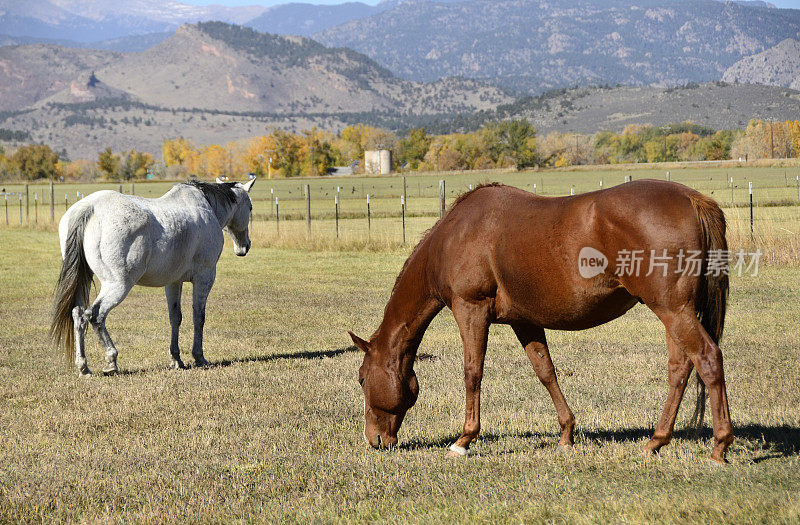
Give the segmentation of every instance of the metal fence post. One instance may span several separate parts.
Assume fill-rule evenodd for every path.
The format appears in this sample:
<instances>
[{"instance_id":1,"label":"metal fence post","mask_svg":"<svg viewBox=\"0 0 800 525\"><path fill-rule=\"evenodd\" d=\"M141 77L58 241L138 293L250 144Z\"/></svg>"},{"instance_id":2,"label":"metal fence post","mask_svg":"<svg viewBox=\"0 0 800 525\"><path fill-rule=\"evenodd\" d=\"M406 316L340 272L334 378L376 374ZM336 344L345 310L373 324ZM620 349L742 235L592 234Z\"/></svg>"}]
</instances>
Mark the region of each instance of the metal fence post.
<instances>
[{"instance_id":1,"label":"metal fence post","mask_svg":"<svg viewBox=\"0 0 800 525\"><path fill-rule=\"evenodd\" d=\"M38 192L34 192L34 208L35 224L39 225L38 224Z\"/></svg>"},{"instance_id":2,"label":"metal fence post","mask_svg":"<svg viewBox=\"0 0 800 525\"><path fill-rule=\"evenodd\" d=\"M370 201L370 197L368 193L366 196L367 211L368 233L368 240L372 239L371 238L371 218Z\"/></svg>"},{"instance_id":3,"label":"metal fence post","mask_svg":"<svg viewBox=\"0 0 800 525\"><path fill-rule=\"evenodd\" d=\"M306 210L307 234L309 237L311 234L311 205L310 188L310 184L305 184ZM277 205L277 197L276 199L276 207Z\"/></svg>"},{"instance_id":4,"label":"metal fence post","mask_svg":"<svg viewBox=\"0 0 800 525\"><path fill-rule=\"evenodd\" d=\"M280 233L279 214L279 206L278 197L276 197L275 200L275 210L276 228L277 234L279 237Z\"/></svg>"},{"instance_id":5,"label":"metal fence post","mask_svg":"<svg viewBox=\"0 0 800 525\"><path fill-rule=\"evenodd\" d=\"M338 240L339 236L339 195L338 192L335 196L334 202L335 206L335 223L336 237Z\"/></svg>"},{"instance_id":6,"label":"metal fence post","mask_svg":"<svg viewBox=\"0 0 800 525\"><path fill-rule=\"evenodd\" d=\"M51 180L50 185L50 222L54 224L54 211L55 207L54 202L54 184Z\"/></svg>"}]
</instances>

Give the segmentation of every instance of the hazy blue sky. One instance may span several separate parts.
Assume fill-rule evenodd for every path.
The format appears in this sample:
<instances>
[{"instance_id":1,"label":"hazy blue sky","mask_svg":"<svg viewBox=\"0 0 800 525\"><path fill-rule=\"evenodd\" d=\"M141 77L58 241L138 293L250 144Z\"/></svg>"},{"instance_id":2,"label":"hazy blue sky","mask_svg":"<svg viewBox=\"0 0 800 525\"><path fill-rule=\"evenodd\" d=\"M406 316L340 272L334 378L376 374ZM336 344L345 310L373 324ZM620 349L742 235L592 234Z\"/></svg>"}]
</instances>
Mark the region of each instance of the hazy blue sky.
<instances>
[{"instance_id":1,"label":"hazy blue sky","mask_svg":"<svg viewBox=\"0 0 800 525\"><path fill-rule=\"evenodd\" d=\"M338 4L343 3L343 0L179 0L185 3L196 5L205 5L214 4L231 6L254 5L262 5L269 6L278 4L289 3L289 1L303 2L317 4ZM787 8L800 9L800 0L768 0L779 8ZM379 0L355 0L372 5L378 4Z\"/></svg>"}]
</instances>

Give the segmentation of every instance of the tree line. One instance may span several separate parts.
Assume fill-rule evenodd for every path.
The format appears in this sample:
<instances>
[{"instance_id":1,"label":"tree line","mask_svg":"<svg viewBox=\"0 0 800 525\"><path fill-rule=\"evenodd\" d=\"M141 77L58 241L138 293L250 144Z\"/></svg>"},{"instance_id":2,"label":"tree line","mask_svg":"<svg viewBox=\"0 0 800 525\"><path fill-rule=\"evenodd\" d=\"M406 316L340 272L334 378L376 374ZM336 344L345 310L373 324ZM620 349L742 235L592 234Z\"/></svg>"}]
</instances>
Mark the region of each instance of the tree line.
<instances>
[{"instance_id":1,"label":"tree line","mask_svg":"<svg viewBox=\"0 0 800 525\"><path fill-rule=\"evenodd\" d=\"M659 127L631 124L618 133L609 131L587 134L553 132L541 137L526 118L491 122L476 131L467 133L431 134L424 128L415 128L403 134L364 124L349 125L337 134L313 128L295 134L278 128L247 140L201 146L181 137L164 140L162 147L163 164L149 153L132 150L113 152L110 147L101 152L96 160L69 161L46 145L29 144L7 153L0 148L0 177L13 179L134 180L169 177L180 178L190 175L209 178L225 175L238 178L247 173L277 177L323 176L336 166L351 166L356 174L363 171L364 151L385 148L391 151L394 171L444 171L504 168L561 167L580 165L740 159L744 161L765 158L790 158L800 156L800 120L780 121L751 120L744 130L715 130L688 122Z\"/></svg>"}]
</instances>

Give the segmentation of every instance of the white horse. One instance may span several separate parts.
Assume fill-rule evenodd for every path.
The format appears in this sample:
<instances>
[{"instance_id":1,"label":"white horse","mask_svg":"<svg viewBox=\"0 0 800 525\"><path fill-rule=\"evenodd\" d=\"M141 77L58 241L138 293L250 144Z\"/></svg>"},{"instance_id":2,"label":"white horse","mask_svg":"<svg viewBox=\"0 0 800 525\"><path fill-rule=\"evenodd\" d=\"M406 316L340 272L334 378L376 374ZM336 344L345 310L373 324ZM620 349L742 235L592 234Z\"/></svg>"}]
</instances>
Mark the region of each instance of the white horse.
<instances>
[{"instance_id":1,"label":"white horse","mask_svg":"<svg viewBox=\"0 0 800 525\"><path fill-rule=\"evenodd\" d=\"M69 208L58 225L63 263L55 294L55 312L50 331L54 343L62 348L68 358L74 346L76 365L81 375L90 374L85 355L84 336L87 322L93 326L106 350L105 374L117 373L117 351L105 326L107 314L125 298L135 284L165 288L171 327L170 350L173 368L184 368L178 344L179 329L182 319L180 302L183 282L193 282L193 305L194 339L192 351L196 366L207 366L202 345L206 301L215 280L216 266L224 245L223 230L232 238L235 255L245 256L250 248L248 228L252 206L249 194L255 179L245 183L209 183L193 181L177 184L161 198L151 199L125 195L109 190L96 192L82 199ZM86 309L94 274L100 280L100 290L91 308Z\"/></svg>"}]
</instances>

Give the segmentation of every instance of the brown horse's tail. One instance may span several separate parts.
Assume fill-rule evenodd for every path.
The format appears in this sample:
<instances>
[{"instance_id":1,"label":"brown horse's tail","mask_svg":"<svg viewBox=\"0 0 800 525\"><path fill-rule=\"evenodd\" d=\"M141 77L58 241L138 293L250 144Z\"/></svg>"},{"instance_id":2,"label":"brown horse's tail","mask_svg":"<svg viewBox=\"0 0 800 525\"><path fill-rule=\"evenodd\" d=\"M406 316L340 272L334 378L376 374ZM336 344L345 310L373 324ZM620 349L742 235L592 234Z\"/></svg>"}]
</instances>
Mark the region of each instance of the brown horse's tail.
<instances>
[{"instance_id":1,"label":"brown horse's tail","mask_svg":"<svg viewBox=\"0 0 800 525\"><path fill-rule=\"evenodd\" d=\"M88 302L93 277L93 273L86 260L83 245L84 234L86 225L93 213L93 207L86 207L75 216L70 218L64 250L62 267L55 291L54 313L50 329L50 337L53 344L64 352L65 357L69 362L74 345L74 326L72 311L75 306L80 304L85 306Z\"/></svg>"},{"instance_id":2,"label":"brown horse's tail","mask_svg":"<svg viewBox=\"0 0 800 525\"><path fill-rule=\"evenodd\" d=\"M727 263L728 248L726 237L726 221L723 213L714 200L701 194L694 194L689 196L696 211L702 232L705 260L702 278L705 282L699 287L695 305L701 324L715 344L719 344L723 331L728 297L729 281L727 268L722 271L708 271L708 260L723 260ZM688 426L699 431L703 424L706 402L706 387L696 372L697 400L694 414Z\"/></svg>"}]
</instances>

